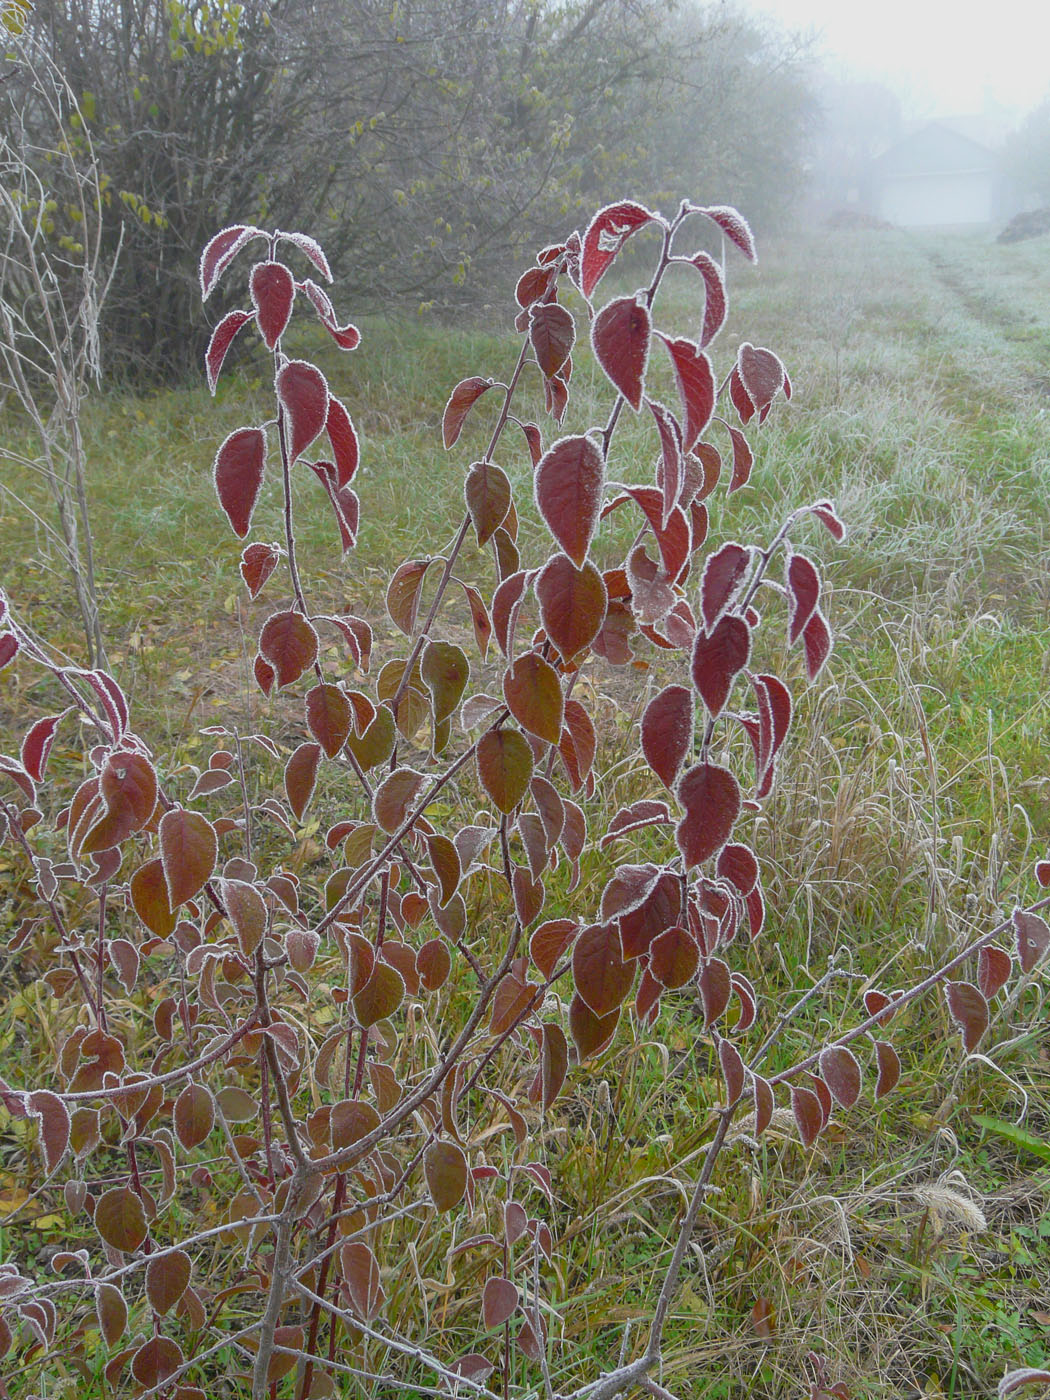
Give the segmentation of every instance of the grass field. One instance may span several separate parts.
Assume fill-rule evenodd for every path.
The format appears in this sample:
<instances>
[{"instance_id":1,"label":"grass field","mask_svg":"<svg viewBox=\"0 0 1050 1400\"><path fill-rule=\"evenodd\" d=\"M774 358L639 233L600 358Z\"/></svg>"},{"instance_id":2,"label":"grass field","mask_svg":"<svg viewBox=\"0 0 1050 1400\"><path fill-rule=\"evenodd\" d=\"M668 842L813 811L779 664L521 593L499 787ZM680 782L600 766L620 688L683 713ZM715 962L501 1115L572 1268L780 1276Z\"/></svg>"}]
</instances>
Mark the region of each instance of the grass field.
<instances>
[{"instance_id":1,"label":"grass field","mask_svg":"<svg viewBox=\"0 0 1050 1400\"><path fill-rule=\"evenodd\" d=\"M718 342L724 358L743 333L783 356L796 391L760 431L753 484L713 511L715 539L770 534L790 507L830 495L851 530L842 546L814 526L801 547L826 563L837 649L815 688L803 697L780 785L756 828L771 916L760 944L738 957L770 1005L811 983L835 956L845 975L778 1047L779 1068L826 1028L855 1022L864 980L901 987L1036 891L1031 866L1050 849L1050 239L999 248L987 236L820 233L766 245L758 268L730 265L731 322ZM741 1136L724 1156L675 1310L663 1382L683 1400L806 1396L806 1351L824 1353L830 1381L846 1381L856 1397L989 1397L1006 1368L1050 1363L1050 1050L1046 971L994 1026L982 1059L965 1064L941 997L911 1010L896 1040L905 1064L901 1090L876 1107L864 1098L808 1153L789 1124L775 1124L759 1145ZM253 638L273 602L248 603L236 573L240 549L215 504L210 468L216 444L266 402L265 370L247 363L212 402L203 388L95 399L85 417L105 637L138 719L174 777L203 750L198 728L232 712L281 737L283 701L265 702L248 682ZM643 1324L721 1085L692 1000L683 995L649 1040L618 1039L616 1052L576 1073L546 1130L560 1237L552 1329L564 1339L560 1362L577 1377L613 1364L625 1323ZM393 643L381 624L384 582L401 559L442 550L461 520L464 452L443 452L439 419L449 388L465 374L507 375L517 352L513 336L366 319L361 350L325 365L363 434L362 527L356 557L344 567L314 483L301 491L311 596L377 619L377 651ZM78 656L75 616L65 579L17 499L0 494L0 583L28 622ZM30 1196L40 1166L25 1129L0 1111L0 1257L44 1256L68 1227L59 1191ZM54 1037L46 1000L23 956L0 955L0 1064L38 1056ZM646 691L599 675L610 764L593 806L611 812L638 781L627 735ZM0 748L45 699L0 677ZM13 857L0 850L0 927L19 921ZM696 335L695 287L671 288L675 329ZM278 538L277 496L267 485L251 538ZM315 859L320 817L303 829L295 860ZM580 363L572 387L585 400L600 389L591 366ZM440 1293L443 1245L418 1270ZM33 482L4 483L46 515ZM57 1395L62 1360L47 1362Z\"/></svg>"}]
</instances>

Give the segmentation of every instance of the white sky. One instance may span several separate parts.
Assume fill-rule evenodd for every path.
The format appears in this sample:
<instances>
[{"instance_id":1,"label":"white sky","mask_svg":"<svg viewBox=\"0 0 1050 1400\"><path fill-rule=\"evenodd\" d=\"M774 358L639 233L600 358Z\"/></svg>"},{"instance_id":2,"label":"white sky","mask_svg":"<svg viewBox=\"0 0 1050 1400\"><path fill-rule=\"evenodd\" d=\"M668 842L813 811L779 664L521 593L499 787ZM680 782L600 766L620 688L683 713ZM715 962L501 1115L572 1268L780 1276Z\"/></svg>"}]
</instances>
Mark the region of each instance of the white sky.
<instances>
[{"instance_id":1,"label":"white sky","mask_svg":"<svg viewBox=\"0 0 1050 1400\"><path fill-rule=\"evenodd\" d=\"M1050 0L864 0L742 0L742 7L769 14L785 28L821 31L820 48L858 76L884 79L899 93L910 116L972 115L983 110L986 96L1006 107L1023 113L1050 95Z\"/></svg>"}]
</instances>

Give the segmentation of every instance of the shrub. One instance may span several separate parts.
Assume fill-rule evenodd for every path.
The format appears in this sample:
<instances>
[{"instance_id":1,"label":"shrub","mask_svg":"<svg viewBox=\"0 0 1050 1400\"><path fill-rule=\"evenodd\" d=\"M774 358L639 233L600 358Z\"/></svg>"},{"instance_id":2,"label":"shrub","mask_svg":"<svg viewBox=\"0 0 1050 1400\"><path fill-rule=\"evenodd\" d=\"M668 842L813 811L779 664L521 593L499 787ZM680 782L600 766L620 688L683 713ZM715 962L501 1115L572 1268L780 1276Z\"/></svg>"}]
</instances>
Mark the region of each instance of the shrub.
<instances>
[{"instance_id":1,"label":"shrub","mask_svg":"<svg viewBox=\"0 0 1050 1400\"><path fill-rule=\"evenodd\" d=\"M155 758L112 674L65 665L0 601L0 662L33 670L56 702L1 762L7 846L21 866L21 922L10 945L48 956L55 1065L7 1067L0 1089L8 1113L36 1121L47 1182L61 1183L74 1237L47 1279L12 1261L0 1266L0 1351L25 1358L60 1343L90 1380L89 1329L101 1330L106 1385L121 1393L194 1399L223 1394L326 1396L353 1378L391 1393L608 1398L640 1387L658 1396L664 1334L683 1264L733 1126L760 1140L779 1106L807 1147L863 1096L890 1094L901 1072L889 1024L906 1004L940 987L968 1052L977 1050L1010 977L1031 977L1050 945L1039 907L1018 911L910 987L866 990L854 1024L772 1071L769 1054L796 1017L835 983L834 966L789 1006L771 1006L743 969L766 921L760 868L749 833L785 759L797 671L812 682L832 652L819 567L796 543L806 530L846 534L829 500L795 506L768 540L713 542L715 503L747 485L754 459L747 439L792 387L778 355L745 341L717 376L709 350L726 320L723 268L695 242L703 224L753 260L751 231L734 209L684 204L670 220L627 200L602 209L583 232L541 252L516 285L521 351L505 382L472 375L451 390L441 428L448 452L476 437L485 447L465 469L463 521L448 549L399 563L385 589L397 649L371 677L372 622L312 606L296 528L295 477L316 476L345 556L357 536L359 441L350 415L315 364L287 356L284 338L297 301L348 352L361 340L329 301L327 258L313 238L237 225L211 239L200 262L205 299L250 250L249 305L220 319L206 356L213 390L235 335L252 325L274 358L275 416L231 432L215 455L215 491L234 533L246 541L266 470L280 474L285 532L280 543L246 542L240 569L249 596L274 599L259 632L253 676L273 706L273 733L242 732L235 720L207 727L211 757L195 774ZM546 1126L577 1065L601 1057L618 1034L657 1033L692 998L723 1093L637 1345L626 1332L602 1376L588 1375L556 1337L559 1225ZM606 667L656 676L633 734L633 801L612 811L587 678ZM585 325L608 396L604 420L567 433L578 326ZM695 278L703 330L695 341L658 328L661 283L675 264ZM626 241L646 229L657 249L648 285L633 295L607 294L603 280ZM328 824L319 860L293 862L289 850L312 803ZM655 463L641 483L623 441L630 407ZM61 725L66 745L85 734L82 779L49 757ZM815 1355L810 1397L848 1394ZM654 351L677 395L672 408L652 397ZM612 555L610 515L627 516L634 541ZM423 1277L444 1277L440 1311L419 1300ZM520 405L538 390L552 426L543 432ZM1001 1394L1050 1376L1033 1368L1004 1377ZM527 507L514 478L531 480L537 525L522 524ZM287 762L274 736L296 736Z\"/></svg>"}]
</instances>

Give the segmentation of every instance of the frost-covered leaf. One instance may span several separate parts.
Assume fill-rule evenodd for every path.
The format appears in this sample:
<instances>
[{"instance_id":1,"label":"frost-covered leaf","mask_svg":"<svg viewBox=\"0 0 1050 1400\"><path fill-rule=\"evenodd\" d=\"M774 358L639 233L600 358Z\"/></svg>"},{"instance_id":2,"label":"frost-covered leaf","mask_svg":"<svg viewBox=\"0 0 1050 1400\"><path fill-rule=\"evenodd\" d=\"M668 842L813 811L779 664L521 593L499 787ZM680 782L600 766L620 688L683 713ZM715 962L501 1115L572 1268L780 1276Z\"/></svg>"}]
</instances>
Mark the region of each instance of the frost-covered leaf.
<instances>
[{"instance_id":1,"label":"frost-covered leaf","mask_svg":"<svg viewBox=\"0 0 1050 1400\"><path fill-rule=\"evenodd\" d=\"M682 765L692 749L694 717L694 703L692 694L686 686L672 685L665 688L648 703L641 722L641 745L646 761L668 789L672 788Z\"/></svg>"},{"instance_id":2,"label":"frost-covered leaf","mask_svg":"<svg viewBox=\"0 0 1050 1400\"><path fill-rule=\"evenodd\" d=\"M268 350L272 351L287 327L292 311L295 294L295 283L289 270L284 264L274 261L264 261L254 265L251 271L249 282L250 293L261 335Z\"/></svg>"},{"instance_id":3,"label":"frost-covered leaf","mask_svg":"<svg viewBox=\"0 0 1050 1400\"><path fill-rule=\"evenodd\" d=\"M623 297L607 303L594 319L591 330L592 344L596 358L609 379L637 412L641 406L646 368L648 363L652 326L651 316L647 306L633 297Z\"/></svg>"},{"instance_id":4,"label":"frost-covered leaf","mask_svg":"<svg viewBox=\"0 0 1050 1400\"><path fill-rule=\"evenodd\" d=\"M278 399L288 422L287 437L289 461L294 463L303 452L326 426L329 397L327 383L321 371L307 361L291 360L283 365L276 376L275 385Z\"/></svg>"},{"instance_id":5,"label":"frost-covered leaf","mask_svg":"<svg viewBox=\"0 0 1050 1400\"><path fill-rule=\"evenodd\" d=\"M728 840L740 811L741 799L737 780L730 770L709 762L702 762L687 771L679 783L678 796L686 811L676 830L676 839L688 869L700 864L718 851Z\"/></svg>"},{"instance_id":6,"label":"frost-covered leaf","mask_svg":"<svg viewBox=\"0 0 1050 1400\"><path fill-rule=\"evenodd\" d=\"M218 450L213 469L213 479L220 504L236 534L241 538L247 534L263 480L265 464L265 435L261 429L248 427L236 430L227 437Z\"/></svg>"},{"instance_id":7,"label":"frost-covered leaf","mask_svg":"<svg viewBox=\"0 0 1050 1400\"><path fill-rule=\"evenodd\" d=\"M554 443L541 460L535 475L536 501L542 517L561 548L579 568L584 564L598 520L604 491L605 467L600 450L589 437L576 436L563 438Z\"/></svg>"},{"instance_id":8,"label":"frost-covered leaf","mask_svg":"<svg viewBox=\"0 0 1050 1400\"><path fill-rule=\"evenodd\" d=\"M628 237L642 227L657 220L657 216L640 204L629 201L622 201L605 207L594 216L584 235L581 252L581 289L586 298L590 298L597 284L614 260Z\"/></svg>"}]
</instances>

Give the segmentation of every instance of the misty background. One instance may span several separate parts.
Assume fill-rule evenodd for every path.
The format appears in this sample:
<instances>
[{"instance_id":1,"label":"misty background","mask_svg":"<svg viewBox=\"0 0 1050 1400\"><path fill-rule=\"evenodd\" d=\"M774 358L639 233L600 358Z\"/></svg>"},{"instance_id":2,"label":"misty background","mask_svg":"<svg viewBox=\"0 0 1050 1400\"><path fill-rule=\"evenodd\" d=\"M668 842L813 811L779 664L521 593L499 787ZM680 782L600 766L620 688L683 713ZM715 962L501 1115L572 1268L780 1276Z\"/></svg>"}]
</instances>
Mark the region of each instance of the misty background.
<instances>
[{"instance_id":1,"label":"misty background","mask_svg":"<svg viewBox=\"0 0 1050 1400\"><path fill-rule=\"evenodd\" d=\"M103 262L115 270L101 325L107 374L124 379L169 379L197 372L210 327L224 307L200 308L196 262L207 239L235 221L311 232L325 245L341 288L341 305L444 315L507 305L515 278L543 244L562 239L602 204L629 195L655 207L674 208L682 198L736 205L763 235L801 223L899 225L984 224L996 231L1021 211L1050 203L1050 91L1038 91L1038 76L1007 85L1005 96L1032 98L1027 108L1004 100L994 82L939 90L921 78L924 53L903 50L899 76L856 61L865 55L879 65L863 30L822 30L820 0L775 0L761 13L730 5L665 0L16 0L35 39L67 78L78 105L64 112L57 135L15 66L2 75L2 100L18 113L46 207L45 228L58 248L76 249L77 203L63 186L75 164L95 161L103 198ZM973 90L967 111L948 109Z\"/></svg>"}]
</instances>

